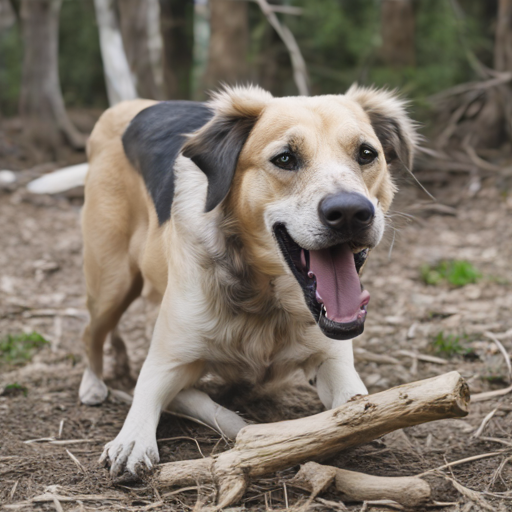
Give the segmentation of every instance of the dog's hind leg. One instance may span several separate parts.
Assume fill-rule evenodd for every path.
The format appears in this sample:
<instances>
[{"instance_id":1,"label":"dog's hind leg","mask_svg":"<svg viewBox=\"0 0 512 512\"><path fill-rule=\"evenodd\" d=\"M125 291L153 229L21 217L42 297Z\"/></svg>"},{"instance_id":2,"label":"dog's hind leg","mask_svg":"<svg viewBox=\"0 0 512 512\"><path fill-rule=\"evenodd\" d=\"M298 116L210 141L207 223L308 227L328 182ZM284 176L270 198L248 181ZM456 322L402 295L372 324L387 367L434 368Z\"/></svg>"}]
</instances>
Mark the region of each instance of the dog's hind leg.
<instances>
[{"instance_id":1,"label":"dog's hind leg","mask_svg":"<svg viewBox=\"0 0 512 512\"><path fill-rule=\"evenodd\" d=\"M199 390L193 388L189 388L180 392L168 407L170 411L199 421L204 423L228 438L234 440L241 429L249 424L237 414L216 403L205 393Z\"/></svg>"},{"instance_id":2,"label":"dog's hind leg","mask_svg":"<svg viewBox=\"0 0 512 512\"><path fill-rule=\"evenodd\" d=\"M125 343L119 332L119 326L116 326L111 333L110 338L110 345L112 353L111 357L106 360L111 362L110 366L106 371L104 367L104 373L115 380L124 389L130 390L134 388L136 381L130 374L130 363L127 348Z\"/></svg>"},{"instance_id":3,"label":"dog's hind leg","mask_svg":"<svg viewBox=\"0 0 512 512\"><path fill-rule=\"evenodd\" d=\"M88 297L87 304L90 314L90 322L83 333L83 339L88 359L88 366L85 370L79 390L80 401L87 405L96 405L101 403L107 398L108 390L102 378L103 374L103 346L108 334L115 329L123 313L133 301L141 293L143 281L140 273L135 273L130 270L128 261L122 262L117 261L115 268L111 268L112 272L108 275L109 266L103 267L101 273L95 268L97 273L91 275L100 276L88 288ZM117 332L114 331L113 347L115 352L124 353L125 362L127 362L126 350L123 351L124 343L119 337L115 338ZM88 275L87 258L86 259L86 276ZM125 272L121 271L125 266ZM89 264L95 265L94 261Z\"/></svg>"}]
</instances>

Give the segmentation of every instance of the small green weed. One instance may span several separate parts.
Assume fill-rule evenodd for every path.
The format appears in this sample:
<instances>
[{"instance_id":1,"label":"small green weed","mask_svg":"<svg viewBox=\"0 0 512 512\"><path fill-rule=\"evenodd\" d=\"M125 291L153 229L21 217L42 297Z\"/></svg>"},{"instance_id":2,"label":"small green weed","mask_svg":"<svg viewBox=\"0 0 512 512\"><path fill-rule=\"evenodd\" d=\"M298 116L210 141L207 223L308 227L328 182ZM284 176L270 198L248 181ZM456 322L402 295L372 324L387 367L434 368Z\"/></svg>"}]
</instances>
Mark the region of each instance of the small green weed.
<instances>
[{"instance_id":1,"label":"small green weed","mask_svg":"<svg viewBox=\"0 0 512 512\"><path fill-rule=\"evenodd\" d=\"M476 283L483 275L470 263L464 260L444 260L433 266L426 264L422 265L420 269L422 280L429 285L437 285L443 282L447 282L454 286L461 287L471 283Z\"/></svg>"},{"instance_id":2,"label":"small green weed","mask_svg":"<svg viewBox=\"0 0 512 512\"><path fill-rule=\"evenodd\" d=\"M431 343L432 351L438 355L445 357L452 357L456 355L460 355L471 358L473 354L473 349L466 346L462 343L470 340L466 334L462 335L446 334L441 331L433 338Z\"/></svg>"},{"instance_id":3,"label":"small green weed","mask_svg":"<svg viewBox=\"0 0 512 512\"><path fill-rule=\"evenodd\" d=\"M23 386L18 383L14 383L8 385L4 388L2 393L0 393L3 396L14 396L20 394L24 394L22 395L27 396L28 390L25 386Z\"/></svg>"},{"instance_id":4,"label":"small green weed","mask_svg":"<svg viewBox=\"0 0 512 512\"><path fill-rule=\"evenodd\" d=\"M28 334L8 335L4 338L0 339L0 362L15 364L29 361L37 350L49 342L42 336L36 332L33 332Z\"/></svg>"}]
</instances>

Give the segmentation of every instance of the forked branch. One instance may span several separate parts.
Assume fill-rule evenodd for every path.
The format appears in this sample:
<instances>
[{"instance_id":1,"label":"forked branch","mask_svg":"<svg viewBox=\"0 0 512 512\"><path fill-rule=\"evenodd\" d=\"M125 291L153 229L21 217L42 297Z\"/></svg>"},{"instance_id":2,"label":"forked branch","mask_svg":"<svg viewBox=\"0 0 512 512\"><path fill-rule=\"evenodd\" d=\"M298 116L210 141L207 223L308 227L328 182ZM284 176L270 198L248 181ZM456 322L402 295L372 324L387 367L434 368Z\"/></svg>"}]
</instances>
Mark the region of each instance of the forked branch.
<instances>
[{"instance_id":1,"label":"forked branch","mask_svg":"<svg viewBox=\"0 0 512 512\"><path fill-rule=\"evenodd\" d=\"M358 397L339 407L313 416L270 424L249 425L239 432L233 449L209 458L162 464L156 478L158 486L182 486L213 482L218 488L218 509L231 505L242 497L250 480L277 471L311 460L320 460L332 456L341 451L370 441L398 429L440 419L463 417L468 414L469 388L458 372L451 372L440 376L400 386L372 395Z\"/></svg>"}]
</instances>

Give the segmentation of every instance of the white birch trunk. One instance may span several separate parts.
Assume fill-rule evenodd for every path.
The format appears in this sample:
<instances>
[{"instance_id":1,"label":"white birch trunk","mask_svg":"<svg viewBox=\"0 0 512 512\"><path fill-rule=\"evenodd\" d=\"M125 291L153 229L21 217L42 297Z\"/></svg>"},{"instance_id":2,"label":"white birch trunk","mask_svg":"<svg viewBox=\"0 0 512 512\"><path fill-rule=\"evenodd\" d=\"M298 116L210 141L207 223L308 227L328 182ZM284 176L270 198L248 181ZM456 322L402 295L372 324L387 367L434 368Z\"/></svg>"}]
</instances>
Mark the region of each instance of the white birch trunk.
<instances>
[{"instance_id":1,"label":"white birch trunk","mask_svg":"<svg viewBox=\"0 0 512 512\"><path fill-rule=\"evenodd\" d=\"M122 101L138 98L134 82L123 46L121 34L119 26L111 0L94 0L100 39L100 45L108 96L110 107Z\"/></svg>"}]
</instances>

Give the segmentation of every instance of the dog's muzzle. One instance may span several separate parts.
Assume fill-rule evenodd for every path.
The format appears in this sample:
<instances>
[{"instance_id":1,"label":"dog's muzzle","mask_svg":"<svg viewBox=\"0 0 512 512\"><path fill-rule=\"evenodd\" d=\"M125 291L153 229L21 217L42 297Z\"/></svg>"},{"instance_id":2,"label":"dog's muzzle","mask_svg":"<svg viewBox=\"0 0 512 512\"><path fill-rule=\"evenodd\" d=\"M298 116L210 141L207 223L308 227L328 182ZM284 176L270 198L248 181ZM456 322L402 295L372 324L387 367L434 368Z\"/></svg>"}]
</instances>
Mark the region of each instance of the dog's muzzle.
<instances>
[{"instance_id":1,"label":"dog's muzzle","mask_svg":"<svg viewBox=\"0 0 512 512\"><path fill-rule=\"evenodd\" d=\"M370 298L370 294L362 288L359 278L359 272L364 264L369 252L367 248L354 254L349 242L339 244L316 250L307 250L298 245L289 234L284 224L279 223L274 225L274 233L280 249L287 263L302 289L306 303L314 318L325 335L334 339L350 339L361 334L364 329L364 323L366 316L366 307Z\"/></svg>"}]
</instances>

